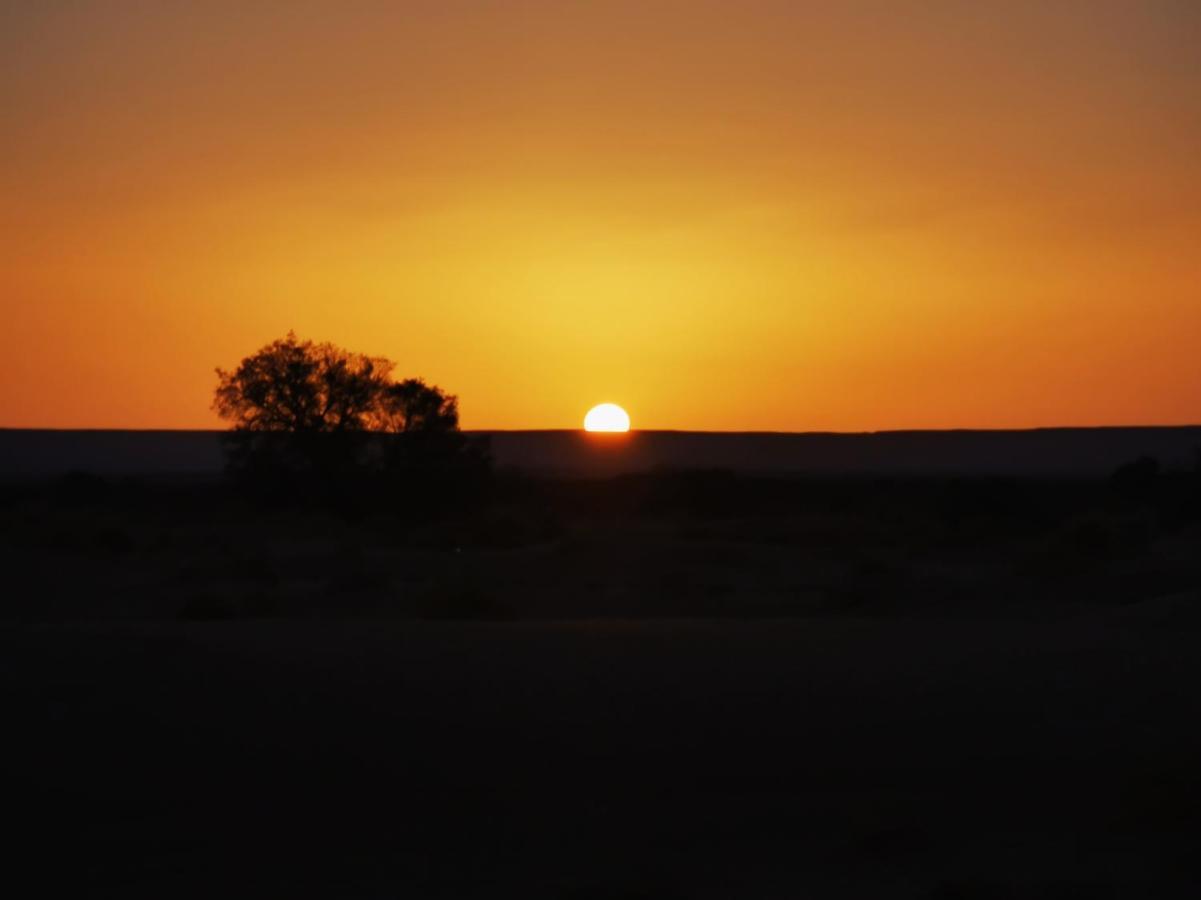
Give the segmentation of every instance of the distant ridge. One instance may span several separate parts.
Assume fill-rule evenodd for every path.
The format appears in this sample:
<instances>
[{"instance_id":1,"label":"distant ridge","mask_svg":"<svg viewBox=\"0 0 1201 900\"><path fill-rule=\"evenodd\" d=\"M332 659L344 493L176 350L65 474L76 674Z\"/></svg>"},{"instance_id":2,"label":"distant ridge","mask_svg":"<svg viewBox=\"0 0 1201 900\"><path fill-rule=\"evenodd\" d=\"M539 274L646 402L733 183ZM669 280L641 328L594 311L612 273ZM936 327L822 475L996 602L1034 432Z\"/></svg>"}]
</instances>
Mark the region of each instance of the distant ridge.
<instances>
[{"instance_id":1,"label":"distant ridge","mask_svg":"<svg viewBox=\"0 0 1201 900\"><path fill-rule=\"evenodd\" d=\"M569 476L604 476L666 469L726 469L741 473L812 475L967 475L1089 477L1105 476L1123 463L1144 455L1154 457L1167 467L1192 466L1201 447L1201 425L1003 430L894 431L839 433L638 431L623 435L590 435L578 430L478 431L470 433L488 437L498 467ZM75 470L105 475L164 475L217 476L223 463L218 431L0 429L0 478L7 480L55 477Z\"/></svg>"}]
</instances>

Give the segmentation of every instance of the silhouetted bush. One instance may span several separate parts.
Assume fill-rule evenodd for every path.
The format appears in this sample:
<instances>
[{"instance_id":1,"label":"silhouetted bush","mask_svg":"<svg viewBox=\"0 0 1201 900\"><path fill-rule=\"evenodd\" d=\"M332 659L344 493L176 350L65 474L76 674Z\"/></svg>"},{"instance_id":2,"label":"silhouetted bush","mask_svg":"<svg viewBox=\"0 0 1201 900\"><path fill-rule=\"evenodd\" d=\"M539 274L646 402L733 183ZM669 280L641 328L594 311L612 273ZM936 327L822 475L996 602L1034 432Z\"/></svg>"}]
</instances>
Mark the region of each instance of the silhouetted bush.
<instances>
[{"instance_id":1,"label":"silhouetted bush","mask_svg":"<svg viewBox=\"0 0 1201 900\"><path fill-rule=\"evenodd\" d=\"M503 620L511 617L508 611L497 601L492 593L482 588L477 579L465 573L445 573L443 577L434 582L418 603L417 613L421 618L437 620Z\"/></svg>"},{"instance_id":2,"label":"silhouetted bush","mask_svg":"<svg viewBox=\"0 0 1201 900\"><path fill-rule=\"evenodd\" d=\"M1124 493L1144 493L1154 486L1160 475L1161 467L1159 461L1152 457L1142 456L1135 460L1121 465L1115 470L1111 477L1111 482L1115 488Z\"/></svg>"},{"instance_id":3,"label":"silhouetted bush","mask_svg":"<svg viewBox=\"0 0 1201 900\"><path fill-rule=\"evenodd\" d=\"M237 592L207 590L194 592L187 596L178 613L180 619L198 621L221 621L226 620L269 617L278 614L276 599L270 592L264 590Z\"/></svg>"},{"instance_id":4,"label":"silhouetted bush","mask_svg":"<svg viewBox=\"0 0 1201 900\"><path fill-rule=\"evenodd\" d=\"M1146 515L1120 515L1092 512L1072 517L1052 536L1046 548L1050 559L1070 564L1091 561L1104 561L1133 558L1148 552L1154 539L1154 524Z\"/></svg>"},{"instance_id":5,"label":"silhouetted bush","mask_svg":"<svg viewBox=\"0 0 1201 900\"><path fill-rule=\"evenodd\" d=\"M110 497L110 485L103 477L92 473L81 471L71 471L56 480L53 485L53 496L57 501L70 505L87 505L100 502Z\"/></svg>"}]
</instances>

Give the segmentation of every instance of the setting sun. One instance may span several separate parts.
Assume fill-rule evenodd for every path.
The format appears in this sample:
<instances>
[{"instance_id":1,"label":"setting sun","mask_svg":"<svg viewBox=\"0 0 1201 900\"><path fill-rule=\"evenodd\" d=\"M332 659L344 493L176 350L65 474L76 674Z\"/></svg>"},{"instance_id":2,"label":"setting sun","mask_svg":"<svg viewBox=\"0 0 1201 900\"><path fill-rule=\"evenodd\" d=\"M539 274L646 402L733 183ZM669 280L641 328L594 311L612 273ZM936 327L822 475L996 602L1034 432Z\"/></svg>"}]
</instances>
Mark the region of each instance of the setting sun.
<instances>
[{"instance_id":1,"label":"setting sun","mask_svg":"<svg viewBox=\"0 0 1201 900\"><path fill-rule=\"evenodd\" d=\"M584 418L584 429L589 432L627 432L631 429L629 416L621 407L611 403L603 403L592 408Z\"/></svg>"}]
</instances>

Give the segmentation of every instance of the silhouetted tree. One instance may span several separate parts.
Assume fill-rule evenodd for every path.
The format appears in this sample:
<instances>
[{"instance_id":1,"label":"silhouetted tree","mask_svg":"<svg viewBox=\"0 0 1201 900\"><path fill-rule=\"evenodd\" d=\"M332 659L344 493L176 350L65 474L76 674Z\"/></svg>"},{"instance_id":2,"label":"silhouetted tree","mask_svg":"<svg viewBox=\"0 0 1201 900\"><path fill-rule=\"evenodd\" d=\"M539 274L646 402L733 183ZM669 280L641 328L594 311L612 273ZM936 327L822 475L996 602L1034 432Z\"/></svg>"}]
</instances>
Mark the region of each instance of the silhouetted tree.
<instances>
[{"instance_id":1,"label":"silhouetted tree","mask_svg":"<svg viewBox=\"0 0 1201 900\"><path fill-rule=\"evenodd\" d=\"M300 342L291 331L284 339L277 340L242 361L234 371L217 370L219 381L213 405L219 416L232 422L236 430L258 432L327 433L382 429L387 412L386 396L394 386L389 377L394 365L390 361L348 352L328 343Z\"/></svg>"},{"instance_id":2,"label":"silhouetted tree","mask_svg":"<svg viewBox=\"0 0 1201 900\"><path fill-rule=\"evenodd\" d=\"M1156 483L1160 476L1161 468L1159 461L1151 456L1142 456L1137 459L1118 466L1111 476L1111 483L1120 491L1127 493L1145 493Z\"/></svg>"},{"instance_id":3,"label":"silhouetted tree","mask_svg":"<svg viewBox=\"0 0 1201 900\"><path fill-rule=\"evenodd\" d=\"M457 398L445 394L436 387L429 386L419 379L407 379L401 382L387 386L383 398L383 409L385 430L400 433L436 433L453 431L458 425Z\"/></svg>"},{"instance_id":4,"label":"silhouetted tree","mask_svg":"<svg viewBox=\"0 0 1201 900\"><path fill-rule=\"evenodd\" d=\"M370 475L408 478L419 468L426 487L444 489L450 482L485 470L488 456L478 442L468 441L458 429L457 398L419 379L392 380L394 365L390 360L350 352L329 343L302 342L292 332L244 359L234 371L219 370L213 406L218 415L234 426L225 442L231 471L277 488L281 480L291 485L300 476L318 476L325 485L344 489L348 479Z\"/></svg>"}]
</instances>

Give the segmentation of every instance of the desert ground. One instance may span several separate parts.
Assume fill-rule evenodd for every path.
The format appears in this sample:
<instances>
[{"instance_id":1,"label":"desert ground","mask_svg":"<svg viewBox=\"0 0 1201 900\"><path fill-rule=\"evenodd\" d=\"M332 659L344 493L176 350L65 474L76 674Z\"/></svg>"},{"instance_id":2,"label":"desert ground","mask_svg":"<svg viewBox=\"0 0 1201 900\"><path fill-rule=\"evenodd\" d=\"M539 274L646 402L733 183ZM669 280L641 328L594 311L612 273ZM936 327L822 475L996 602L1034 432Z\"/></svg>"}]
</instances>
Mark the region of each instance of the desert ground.
<instances>
[{"instance_id":1,"label":"desert ground","mask_svg":"<svg viewBox=\"0 0 1201 900\"><path fill-rule=\"evenodd\" d=\"M1102 615L1064 623L822 620L737 622L628 621L531 624L246 622L9 627L2 634L5 701L20 838L52 853L41 874L49 886L65 878L91 896L590 897L1195 897L1201 737L1196 624L1181 627L1167 604L1142 616Z\"/></svg>"},{"instance_id":2,"label":"desert ground","mask_svg":"<svg viewBox=\"0 0 1201 900\"><path fill-rule=\"evenodd\" d=\"M366 495L335 509L294 499L254 500L214 480L72 476L8 483L0 496L0 561L8 574L0 639L13 873L28 867L41 891L95 897L1000 898L1193 897L1201 885L1195 850L1201 833L1201 514L1199 475L1140 464L1101 478L823 476L775 478L724 471L662 472L599 478L498 476L486 500L435 515L406 508L403 498Z\"/></svg>"}]
</instances>

